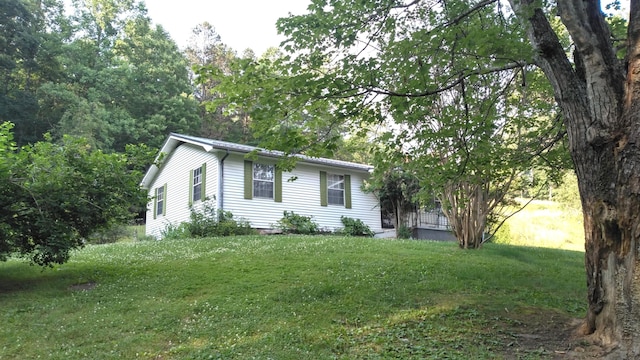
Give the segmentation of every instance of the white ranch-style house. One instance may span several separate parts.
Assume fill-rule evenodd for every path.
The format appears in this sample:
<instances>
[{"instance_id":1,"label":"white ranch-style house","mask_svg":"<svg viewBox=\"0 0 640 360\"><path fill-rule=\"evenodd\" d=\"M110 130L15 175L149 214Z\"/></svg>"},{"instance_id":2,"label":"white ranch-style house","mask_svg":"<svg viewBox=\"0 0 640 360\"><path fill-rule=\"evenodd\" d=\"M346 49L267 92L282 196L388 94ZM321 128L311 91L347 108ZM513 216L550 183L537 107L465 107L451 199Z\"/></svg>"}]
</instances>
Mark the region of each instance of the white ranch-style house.
<instances>
[{"instance_id":1,"label":"white ranch-style house","mask_svg":"<svg viewBox=\"0 0 640 360\"><path fill-rule=\"evenodd\" d=\"M360 187L369 177L372 166L323 158L315 158L299 155L295 168L289 172L279 170L275 165L284 154L274 151L269 151L250 146L172 133L163 145L157 159L158 166L151 165L140 185L149 191L150 204L147 208L146 221L146 235L159 238L168 225L176 225L189 220L191 208L198 209L207 199L215 204L215 208L231 212L235 218L242 218L250 222L252 227L259 229L271 229L283 216L284 210L311 217L321 228L334 231L342 227L341 215L361 220L375 232L382 232L379 203L373 194L363 192Z\"/></svg>"}]
</instances>

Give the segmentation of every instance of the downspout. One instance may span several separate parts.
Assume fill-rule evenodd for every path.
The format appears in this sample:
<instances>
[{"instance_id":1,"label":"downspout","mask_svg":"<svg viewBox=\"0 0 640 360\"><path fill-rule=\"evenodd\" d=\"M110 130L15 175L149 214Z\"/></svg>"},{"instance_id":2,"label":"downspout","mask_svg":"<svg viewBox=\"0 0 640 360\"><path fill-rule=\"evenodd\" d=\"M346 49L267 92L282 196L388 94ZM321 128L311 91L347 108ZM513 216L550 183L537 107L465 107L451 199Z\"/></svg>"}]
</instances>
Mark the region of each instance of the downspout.
<instances>
[{"instance_id":1,"label":"downspout","mask_svg":"<svg viewBox=\"0 0 640 360\"><path fill-rule=\"evenodd\" d=\"M218 208L220 211L224 211L224 161L229 155L229 151L230 150L226 149L226 154L221 158L219 163L218 180L218 200L219 198L218 204Z\"/></svg>"}]
</instances>

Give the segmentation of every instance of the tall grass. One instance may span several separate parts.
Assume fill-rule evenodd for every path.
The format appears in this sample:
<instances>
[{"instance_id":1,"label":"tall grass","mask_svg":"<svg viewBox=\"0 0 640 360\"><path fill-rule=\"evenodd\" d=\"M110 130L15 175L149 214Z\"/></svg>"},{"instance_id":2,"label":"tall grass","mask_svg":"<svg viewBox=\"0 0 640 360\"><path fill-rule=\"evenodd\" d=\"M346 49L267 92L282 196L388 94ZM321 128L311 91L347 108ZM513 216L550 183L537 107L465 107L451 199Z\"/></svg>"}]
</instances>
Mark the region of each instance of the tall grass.
<instances>
[{"instance_id":1,"label":"tall grass","mask_svg":"<svg viewBox=\"0 0 640 360\"><path fill-rule=\"evenodd\" d=\"M582 253L491 244L479 251L460 251L454 243L405 241L327 236L242 236L191 240L128 242L90 246L75 252L68 264L45 270L14 260L0 264L0 359L205 359L214 358L237 359L351 359L402 358L493 359L518 354L519 349L503 325L515 322L513 315L531 312L544 316L550 313L565 317L583 316L584 292ZM522 358L539 358L536 354L522 353Z\"/></svg>"},{"instance_id":2,"label":"tall grass","mask_svg":"<svg viewBox=\"0 0 640 360\"><path fill-rule=\"evenodd\" d=\"M549 201L534 201L507 220L496 236L496 242L513 245L528 246L584 251L584 231L581 211L566 209L560 203Z\"/></svg>"}]
</instances>

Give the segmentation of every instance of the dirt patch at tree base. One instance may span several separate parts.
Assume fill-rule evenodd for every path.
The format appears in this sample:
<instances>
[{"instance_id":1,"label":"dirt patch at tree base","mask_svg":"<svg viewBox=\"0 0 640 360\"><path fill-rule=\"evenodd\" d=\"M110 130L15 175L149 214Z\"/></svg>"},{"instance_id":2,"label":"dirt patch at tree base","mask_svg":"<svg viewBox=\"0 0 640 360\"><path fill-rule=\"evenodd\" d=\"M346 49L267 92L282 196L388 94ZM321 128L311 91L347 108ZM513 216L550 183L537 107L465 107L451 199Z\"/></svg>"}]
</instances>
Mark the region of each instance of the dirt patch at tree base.
<instances>
[{"instance_id":1,"label":"dirt patch at tree base","mask_svg":"<svg viewBox=\"0 0 640 360\"><path fill-rule=\"evenodd\" d=\"M516 314L511 313L506 317L510 320L504 323L502 338L507 345L503 352L504 359L527 359L531 358L554 359L584 360L589 359L602 359L611 351L597 345L587 336L580 335L578 330L583 322L583 319L577 319L552 311L542 312L538 309L531 309L531 311L521 311Z\"/></svg>"}]
</instances>

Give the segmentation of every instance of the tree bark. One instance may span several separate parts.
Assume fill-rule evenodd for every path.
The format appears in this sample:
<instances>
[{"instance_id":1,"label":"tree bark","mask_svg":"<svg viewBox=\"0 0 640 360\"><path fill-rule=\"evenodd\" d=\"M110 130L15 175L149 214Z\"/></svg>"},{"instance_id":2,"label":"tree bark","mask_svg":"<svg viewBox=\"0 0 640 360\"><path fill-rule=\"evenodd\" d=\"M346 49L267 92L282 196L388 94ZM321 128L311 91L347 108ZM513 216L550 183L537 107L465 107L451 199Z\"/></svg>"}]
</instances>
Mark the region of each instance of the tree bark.
<instances>
[{"instance_id":1,"label":"tree bark","mask_svg":"<svg viewBox=\"0 0 640 360\"><path fill-rule=\"evenodd\" d=\"M536 63L542 69L553 86L556 99L562 110L568 135L570 150L577 176L583 210L585 234L585 264L588 292L588 310L582 331L610 349L609 358L640 358L640 280L637 272L640 229L640 153L638 146L640 135L640 57L638 29L640 19L637 1L631 0L627 70L616 57L608 27L601 12L599 1L558 0L558 12L575 45L573 65L569 60L542 10L534 7L534 0L512 0L511 5L526 26L529 39L537 53Z\"/></svg>"},{"instance_id":2,"label":"tree bark","mask_svg":"<svg viewBox=\"0 0 640 360\"><path fill-rule=\"evenodd\" d=\"M487 219L491 207L498 199L490 198L488 183L477 184L461 181L463 182L452 182L444 187L441 199L443 206L443 211L448 220L454 235L458 241L461 249L476 249L481 247L483 243L483 233L486 227Z\"/></svg>"}]
</instances>

